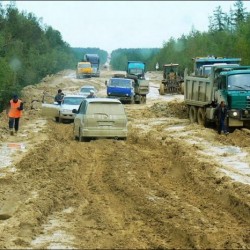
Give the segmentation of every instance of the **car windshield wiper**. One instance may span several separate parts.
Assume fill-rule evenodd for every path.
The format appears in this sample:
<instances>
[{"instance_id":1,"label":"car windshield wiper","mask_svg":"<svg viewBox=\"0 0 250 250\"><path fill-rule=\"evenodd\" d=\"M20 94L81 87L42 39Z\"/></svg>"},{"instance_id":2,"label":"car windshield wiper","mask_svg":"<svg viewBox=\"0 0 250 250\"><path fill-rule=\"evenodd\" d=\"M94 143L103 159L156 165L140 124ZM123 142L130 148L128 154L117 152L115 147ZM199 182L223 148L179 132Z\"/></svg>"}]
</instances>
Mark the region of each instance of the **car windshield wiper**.
<instances>
[{"instance_id":1,"label":"car windshield wiper","mask_svg":"<svg viewBox=\"0 0 250 250\"><path fill-rule=\"evenodd\" d=\"M233 87L235 87L245 90L247 90L241 86L234 85Z\"/></svg>"}]
</instances>

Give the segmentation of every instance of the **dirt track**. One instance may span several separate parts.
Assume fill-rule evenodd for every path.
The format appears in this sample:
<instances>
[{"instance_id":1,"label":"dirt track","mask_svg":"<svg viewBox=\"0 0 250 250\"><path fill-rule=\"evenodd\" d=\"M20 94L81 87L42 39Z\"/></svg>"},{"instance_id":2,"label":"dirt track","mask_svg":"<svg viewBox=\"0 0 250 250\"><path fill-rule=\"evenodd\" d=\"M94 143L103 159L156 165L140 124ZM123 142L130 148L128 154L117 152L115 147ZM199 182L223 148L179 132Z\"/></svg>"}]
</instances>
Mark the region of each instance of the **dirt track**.
<instances>
[{"instance_id":1,"label":"dirt track","mask_svg":"<svg viewBox=\"0 0 250 250\"><path fill-rule=\"evenodd\" d=\"M190 124L186 117L186 112L182 95L159 96L157 90L161 76L160 72L149 72L151 90L145 105L125 105L129 121L129 135L127 141L101 140L79 143L72 138L73 124L60 124L42 117L39 103L30 104L32 100L41 100L44 90L53 95L59 87L66 92L76 92L84 83L95 85L100 97L105 95L104 81L114 72L103 72L100 78L77 80L71 71L66 71L57 75L48 77L36 86L27 87L23 94L26 109L21 122L20 134L13 137L8 134L6 115L2 113L0 127L1 132L0 199L0 248L66 249L79 248L121 249L150 248L203 248L222 249L250 248L250 171L249 167L250 139L248 130L237 130L228 136L218 135L214 129L204 128L196 124Z\"/></svg>"}]
</instances>

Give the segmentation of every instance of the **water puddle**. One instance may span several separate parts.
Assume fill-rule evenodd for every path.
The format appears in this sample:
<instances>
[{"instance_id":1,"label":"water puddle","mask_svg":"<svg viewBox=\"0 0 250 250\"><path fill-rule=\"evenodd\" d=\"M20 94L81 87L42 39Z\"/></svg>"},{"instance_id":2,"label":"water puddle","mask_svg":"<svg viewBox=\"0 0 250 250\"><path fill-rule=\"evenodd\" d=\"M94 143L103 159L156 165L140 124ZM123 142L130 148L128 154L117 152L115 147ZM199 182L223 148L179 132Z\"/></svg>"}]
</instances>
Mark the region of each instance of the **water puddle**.
<instances>
[{"instance_id":1,"label":"water puddle","mask_svg":"<svg viewBox=\"0 0 250 250\"><path fill-rule=\"evenodd\" d=\"M72 207L62 210L64 211L54 213L53 215L49 216L49 220L48 223L43 225L43 231L41 235L40 235L31 242L31 246L36 247L34 248L49 249L75 249L73 248L75 237L71 235L70 234L68 228L66 228L70 226L68 221L66 217L67 214L71 214L74 210Z\"/></svg>"},{"instance_id":2,"label":"water puddle","mask_svg":"<svg viewBox=\"0 0 250 250\"><path fill-rule=\"evenodd\" d=\"M181 139L188 143L188 144L195 145L199 148L198 152L202 155L210 157L212 161L216 163L216 164L220 163L219 171L225 174L234 180L246 184L250 184L250 166L247 158L249 153L243 151L238 147L232 146L214 145L206 140L194 135L191 131L185 131L185 126L181 125L176 125L174 126L170 126L164 129L166 131L172 131L171 135Z\"/></svg>"},{"instance_id":3,"label":"water puddle","mask_svg":"<svg viewBox=\"0 0 250 250\"><path fill-rule=\"evenodd\" d=\"M26 150L26 144L24 143L1 143L0 146L0 168L2 168L10 166L12 163L13 155L17 152L25 152Z\"/></svg>"}]
</instances>

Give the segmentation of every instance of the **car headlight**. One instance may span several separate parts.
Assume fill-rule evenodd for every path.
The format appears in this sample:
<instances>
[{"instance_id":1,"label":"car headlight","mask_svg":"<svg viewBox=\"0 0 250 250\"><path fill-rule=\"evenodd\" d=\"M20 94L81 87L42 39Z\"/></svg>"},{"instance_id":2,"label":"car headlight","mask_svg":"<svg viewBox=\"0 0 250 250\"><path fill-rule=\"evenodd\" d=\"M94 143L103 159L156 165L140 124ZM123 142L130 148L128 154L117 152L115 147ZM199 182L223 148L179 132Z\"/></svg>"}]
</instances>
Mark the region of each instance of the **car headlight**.
<instances>
[{"instance_id":1,"label":"car headlight","mask_svg":"<svg viewBox=\"0 0 250 250\"><path fill-rule=\"evenodd\" d=\"M62 109L61 111L62 113L65 112L71 112L71 110L66 109Z\"/></svg>"},{"instance_id":2,"label":"car headlight","mask_svg":"<svg viewBox=\"0 0 250 250\"><path fill-rule=\"evenodd\" d=\"M235 117L239 114L235 111L232 113L234 117Z\"/></svg>"}]
</instances>

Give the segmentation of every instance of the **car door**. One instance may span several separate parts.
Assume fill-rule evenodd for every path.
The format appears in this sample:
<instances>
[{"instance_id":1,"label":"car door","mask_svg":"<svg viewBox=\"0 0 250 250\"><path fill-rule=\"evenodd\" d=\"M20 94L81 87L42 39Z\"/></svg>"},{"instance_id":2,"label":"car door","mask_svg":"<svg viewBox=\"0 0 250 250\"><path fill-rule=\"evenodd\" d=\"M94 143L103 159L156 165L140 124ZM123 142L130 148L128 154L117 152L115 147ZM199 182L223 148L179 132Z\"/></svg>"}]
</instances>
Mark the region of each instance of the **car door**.
<instances>
[{"instance_id":1,"label":"car door","mask_svg":"<svg viewBox=\"0 0 250 250\"><path fill-rule=\"evenodd\" d=\"M58 116L59 111L61 107L61 105L57 104L53 104L43 103L42 106L42 115L48 118L53 118Z\"/></svg>"},{"instance_id":2,"label":"car door","mask_svg":"<svg viewBox=\"0 0 250 250\"><path fill-rule=\"evenodd\" d=\"M82 127L84 123L84 118L86 111L87 101L85 100L83 100L80 106L79 107L79 108L74 120L74 135L78 136L79 134L79 129L82 128Z\"/></svg>"}]
</instances>

